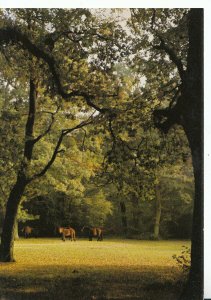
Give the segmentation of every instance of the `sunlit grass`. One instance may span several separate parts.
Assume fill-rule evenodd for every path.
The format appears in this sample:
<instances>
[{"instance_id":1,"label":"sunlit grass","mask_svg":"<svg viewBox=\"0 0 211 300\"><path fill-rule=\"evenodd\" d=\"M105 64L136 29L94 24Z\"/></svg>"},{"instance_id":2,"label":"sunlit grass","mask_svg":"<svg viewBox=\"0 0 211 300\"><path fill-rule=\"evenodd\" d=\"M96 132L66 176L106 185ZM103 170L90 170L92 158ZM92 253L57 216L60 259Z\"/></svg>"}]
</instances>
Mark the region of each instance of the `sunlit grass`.
<instances>
[{"instance_id":1,"label":"sunlit grass","mask_svg":"<svg viewBox=\"0 0 211 300\"><path fill-rule=\"evenodd\" d=\"M168 295L172 293L171 289L178 281L181 277L181 272L172 257L172 255L180 253L182 245L189 245L189 241L158 241L110 240L106 240L102 242L82 240L74 242L68 241L64 242L58 239L31 239L23 240L15 241L15 253L16 263L6 264L1 264L0 269L0 277L2 277L3 283L2 293L16 298L13 299L27 299L33 296L37 299L44 299L52 297L60 293L60 299L91 299L92 295L98 299L155 299L152 292L153 288L149 291L143 290L152 285L159 286L158 293L166 288L165 283L167 283L168 289ZM177 299L175 294L174 290L172 299ZM71 289L67 288L71 285Z\"/></svg>"}]
</instances>

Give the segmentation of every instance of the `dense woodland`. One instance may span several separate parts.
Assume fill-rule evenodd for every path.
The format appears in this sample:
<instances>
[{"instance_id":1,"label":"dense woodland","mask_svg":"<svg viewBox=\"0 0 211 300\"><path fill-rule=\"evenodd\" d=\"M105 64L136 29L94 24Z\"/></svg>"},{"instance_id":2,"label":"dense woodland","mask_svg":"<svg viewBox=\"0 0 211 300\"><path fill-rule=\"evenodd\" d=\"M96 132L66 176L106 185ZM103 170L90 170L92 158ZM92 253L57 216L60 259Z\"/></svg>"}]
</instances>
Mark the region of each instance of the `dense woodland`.
<instances>
[{"instance_id":1,"label":"dense woodland","mask_svg":"<svg viewBox=\"0 0 211 300\"><path fill-rule=\"evenodd\" d=\"M140 239L190 239L192 228L197 238L201 235L200 203L201 157L201 78L201 55L201 11L184 9L146 9L116 10L60 9L1 9L0 14L0 63L1 67L0 92L0 216L2 231L2 261L13 261L13 242L26 224L35 228L38 236L58 236L57 226L73 226L80 237L83 225L103 227L106 236L112 235ZM196 247L199 262L196 268L200 268L201 244L198 238ZM194 193L198 206L194 204L198 214L192 227L194 201ZM200 292L201 281L198 286Z\"/></svg>"}]
</instances>

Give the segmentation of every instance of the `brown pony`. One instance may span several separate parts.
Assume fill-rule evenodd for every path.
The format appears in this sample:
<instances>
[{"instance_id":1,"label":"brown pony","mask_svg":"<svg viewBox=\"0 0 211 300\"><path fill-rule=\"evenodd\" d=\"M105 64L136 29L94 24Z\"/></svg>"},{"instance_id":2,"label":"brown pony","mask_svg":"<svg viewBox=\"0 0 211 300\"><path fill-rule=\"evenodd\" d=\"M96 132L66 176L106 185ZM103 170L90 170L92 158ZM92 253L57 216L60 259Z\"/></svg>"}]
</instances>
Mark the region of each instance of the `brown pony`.
<instances>
[{"instance_id":1,"label":"brown pony","mask_svg":"<svg viewBox=\"0 0 211 300\"><path fill-rule=\"evenodd\" d=\"M68 237L69 237L69 241L71 238L71 241L76 241L76 239L75 230L73 228L69 227L59 227L59 229L58 229L60 234L62 234L62 240L65 241L65 238Z\"/></svg>"},{"instance_id":2,"label":"brown pony","mask_svg":"<svg viewBox=\"0 0 211 300\"><path fill-rule=\"evenodd\" d=\"M93 237L97 237L97 241L102 241L103 239L103 230L101 228L97 227L91 227L85 226L80 230L83 232L88 235L89 241L92 241Z\"/></svg>"},{"instance_id":3,"label":"brown pony","mask_svg":"<svg viewBox=\"0 0 211 300\"><path fill-rule=\"evenodd\" d=\"M34 229L35 228L33 228L29 226L25 226L22 230L23 234L24 232L24 237L27 238L31 237L32 233Z\"/></svg>"}]
</instances>

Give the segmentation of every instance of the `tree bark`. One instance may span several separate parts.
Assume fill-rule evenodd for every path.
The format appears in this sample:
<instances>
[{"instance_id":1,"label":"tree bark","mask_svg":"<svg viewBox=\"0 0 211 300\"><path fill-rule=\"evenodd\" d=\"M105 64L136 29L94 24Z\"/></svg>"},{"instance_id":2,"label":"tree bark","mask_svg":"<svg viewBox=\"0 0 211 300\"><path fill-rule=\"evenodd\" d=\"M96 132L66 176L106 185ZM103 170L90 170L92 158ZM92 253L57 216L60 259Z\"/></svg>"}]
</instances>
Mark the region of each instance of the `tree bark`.
<instances>
[{"instance_id":1,"label":"tree bark","mask_svg":"<svg viewBox=\"0 0 211 300\"><path fill-rule=\"evenodd\" d=\"M161 204L161 199L160 190L158 185L156 185L155 188L155 210L156 208L155 214L155 218L154 231L153 238L156 240L160 239L159 238L160 220L161 218L161 209L162 211Z\"/></svg>"},{"instance_id":2,"label":"tree bark","mask_svg":"<svg viewBox=\"0 0 211 300\"><path fill-rule=\"evenodd\" d=\"M195 185L194 209L193 214L192 236L191 255L191 267L187 287L182 296L182 299L193 300L203 299L203 187L203 109L203 9L191 9L189 23L189 48L187 65L186 78L184 86L183 96L186 101L182 116L183 118L183 127L186 133L189 143L192 155Z\"/></svg>"},{"instance_id":3,"label":"tree bark","mask_svg":"<svg viewBox=\"0 0 211 300\"><path fill-rule=\"evenodd\" d=\"M14 241L15 225L17 216L18 206L20 202L22 196L27 183L26 182L25 178L23 178L20 174L17 178L17 179L16 183L12 189L9 196L6 208L6 212L4 222L2 234L1 239L1 247L0 249L1 253L0 257L1 261L6 262L11 262L15 261L14 258Z\"/></svg>"},{"instance_id":4,"label":"tree bark","mask_svg":"<svg viewBox=\"0 0 211 300\"><path fill-rule=\"evenodd\" d=\"M203 298L203 197L202 192L203 194L202 182L203 178L202 173L202 153L199 146L195 144L190 144L191 146L194 173L195 185L195 190L194 205L192 226L191 253L191 267L188 280L187 285L181 297L182 300L199 300ZM192 134L190 138L192 139ZM201 137L198 138L201 139Z\"/></svg>"},{"instance_id":5,"label":"tree bark","mask_svg":"<svg viewBox=\"0 0 211 300\"><path fill-rule=\"evenodd\" d=\"M16 220L14 230L14 240L18 240L19 239L18 226L18 221L16 217Z\"/></svg>"}]
</instances>

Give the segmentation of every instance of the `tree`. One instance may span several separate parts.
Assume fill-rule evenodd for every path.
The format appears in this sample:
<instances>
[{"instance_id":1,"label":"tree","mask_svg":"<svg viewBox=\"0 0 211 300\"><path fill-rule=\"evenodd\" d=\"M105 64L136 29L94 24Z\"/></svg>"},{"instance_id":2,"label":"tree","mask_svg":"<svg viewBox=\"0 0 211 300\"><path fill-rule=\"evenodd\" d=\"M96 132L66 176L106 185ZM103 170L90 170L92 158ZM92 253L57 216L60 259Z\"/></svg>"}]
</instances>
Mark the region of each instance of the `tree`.
<instances>
[{"instance_id":1,"label":"tree","mask_svg":"<svg viewBox=\"0 0 211 300\"><path fill-rule=\"evenodd\" d=\"M68 134L75 130L83 127L91 122L91 120L83 121L79 124L71 128L63 129L60 135L50 159L41 171L32 175L30 174L31 172L30 167L32 159L32 155L33 149L36 143L46 134L51 131L49 126L46 131L35 139L34 137L34 126L36 98L36 90L34 82L31 78L30 80L29 112L26 127L25 132L24 155L17 174L17 178L16 182L11 191L8 198L5 217L1 241L1 259L4 261L14 261L13 254L14 228L16 222L18 207L26 187L30 182L44 175L53 163L57 156L61 151L60 146L64 137Z\"/></svg>"},{"instance_id":2,"label":"tree","mask_svg":"<svg viewBox=\"0 0 211 300\"><path fill-rule=\"evenodd\" d=\"M167 131L173 123L180 123L183 127L188 139L192 155L195 183L195 196L193 218L192 238L191 257L191 267L187 289L182 297L184 299L199 299L203 294L203 285L202 281L203 275L203 201L202 190L203 155L202 151L203 139L202 111L203 91L203 13L202 9L191 9L189 13L189 22L188 29L189 43L187 61L187 67L186 71L183 71L181 95L173 109L168 109L164 111L159 111L155 114L167 117L167 121L161 124L161 128L165 131Z\"/></svg>"},{"instance_id":3,"label":"tree","mask_svg":"<svg viewBox=\"0 0 211 300\"><path fill-rule=\"evenodd\" d=\"M13 253L14 225L17 213L17 209L26 186L35 179L39 178L44 175L54 162L57 154L61 152L60 148L63 138L75 130L79 129L93 122L94 118L100 120L100 116L94 116L94 109L100 113L110 115L112 111L108 108L101 108L101 103L104 103L106 98L112 97L116 92L116 83L110 71L113 61L118 59L113 52L115 35L115 43L118 44L118 37L121 37L121 46L124 45L123 51L129 51L123 34L113 22L96 24L96 20L88 9L72 10L49 10L35 9L29 10L20 9L1 12L1 20L0 39L2 43L1 51L7 59L6 50L15 48L22 56L27 58L26 71L28 75L29 95L29 108L28 119L26 123L23 159L17 173L17 180L11 191L7 204L1 246L2 261L13 261ZM59 104L56 112L50 112L52 119L45 132L34 138L34 127L36 111L37 94L41 91L51 97L56 96L74 102L73 111L81 122L71 128L63 129L57 141L51 157L42 170L35 174L31 175L31 165L35 144L50 132L55 114L59 109ZM92 107L90 118L85 118ZM84 117L80 118L79 111Z\"/></svg>"},{"instance_id":4,"label":"tree","mask_svg":"<svg viewBox=\"0 0 211 300\"><path fill-rule=\"evenodd\" d=\"M22 159L20 160L17 172L17 178L15 183L10 192L8 198L1 241L1 257L2 261L13 261L14 259L13 251L14 231L17 215L18 207L26 187L32 181L44 175L51 166L58 155L61 151L60 147L64 137L72 132L89 124L92 122L92 117L88 118L84 117L80 118L81 122L77 124L70 128L62 129L53 149L51 156L41 170L33 174L32 167L33 150L38 142L49 133L53 124L55 115L59 108L59 105L55 112L50 112L51 119L45 130L35 137L35 122L36 110L38 95L43 93L39 92L44 84L44 77L39 77L39 71L35 66L37 62L30 54L25 56L29 59L26 62L26 83L28 80L29 105L28 116L25 127L24 149ZM24 16L21 18L26 22L26 26L29 32L34 33L40 28L35 26L37 15L32 11L17 11L16 17L18 21L19 13ZM20 56L24 54L24 50L19 50ZM45 89L49 87L45 85ZM55 93L51 92L51 96ZM35 15L35 20L32 19Z\"/></svg>"},{"instance_id":5,"label":"tree","mask_svg":"<svg viewBox=\"0 0 211 300\"><path fill-rule=\"evenodd\" d=\"M191 268L187 288L183 294L181 299L198 299L202 296L203 290L203 213L202 176L203 165L202 161L203 129L202 122L203 104L203 9L191 9L189 10L148 10L142 23L148 35L144 35L145 42L148 46L148 52L154 55L152 66L156 72L160 72L158 79L162 90L160 91L161 109L156 109L154 113L156 125L166 133L174 124L178 124L182 125L187 137L191 151L193 164L195 184L195 194L193 218L191 255ZM140 10L133 10L132 13L136 21L140 22L144 12ZM164 70L164 68L168 63L171 67ZM158 80L153 80L154 84Z\"/></svg>"}]
</instances>

